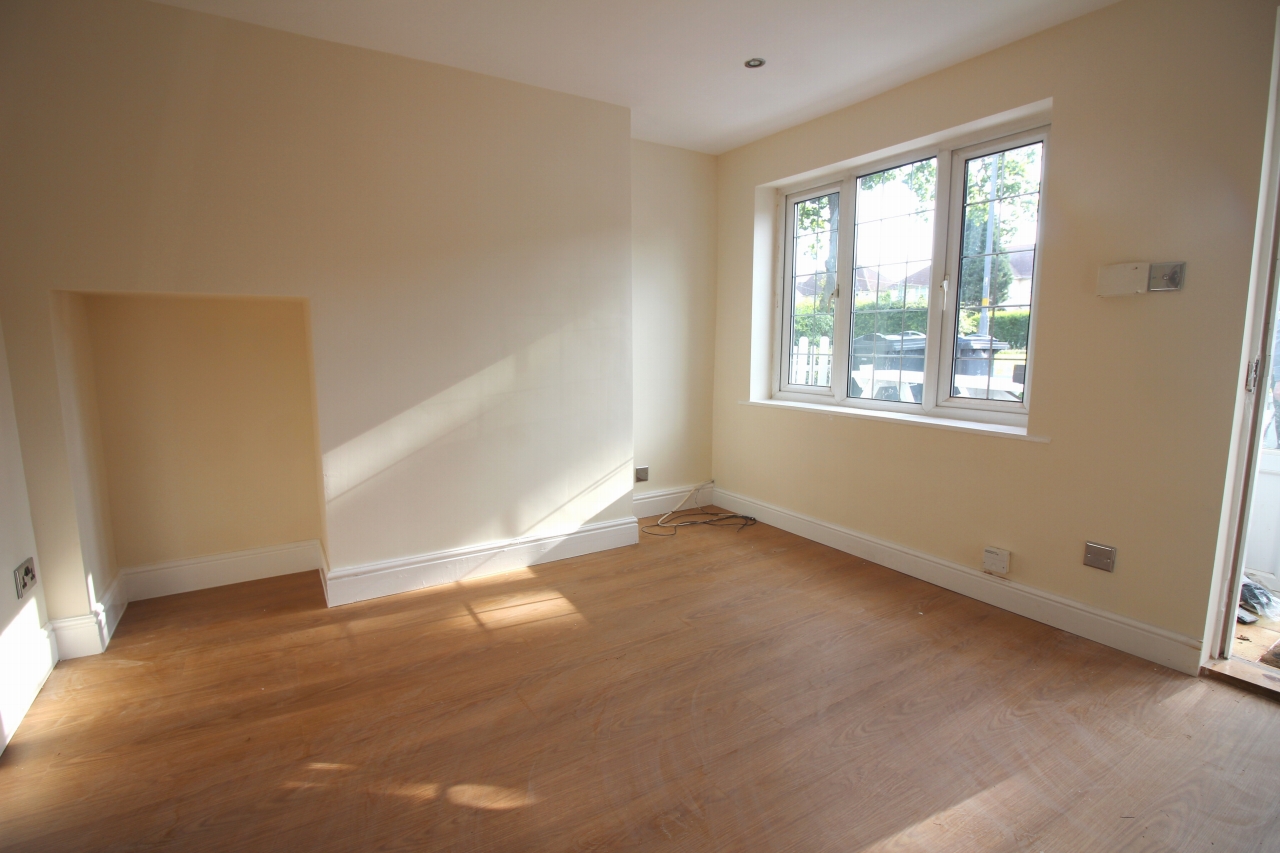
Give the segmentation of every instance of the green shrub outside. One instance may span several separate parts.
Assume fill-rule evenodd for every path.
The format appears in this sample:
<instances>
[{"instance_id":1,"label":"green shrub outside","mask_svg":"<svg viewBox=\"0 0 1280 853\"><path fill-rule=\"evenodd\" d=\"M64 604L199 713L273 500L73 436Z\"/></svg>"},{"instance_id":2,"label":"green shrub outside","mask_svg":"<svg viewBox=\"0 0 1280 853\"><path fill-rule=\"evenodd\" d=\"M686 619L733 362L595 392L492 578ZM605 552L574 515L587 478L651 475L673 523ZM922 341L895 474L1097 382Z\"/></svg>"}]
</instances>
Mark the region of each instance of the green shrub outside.
<instances>
[{"instance_id":1,"label":"green shrub outside","mask_svg":"<svg viewBox=\"0 0 1280 853\"><path fill-rule=\"evenodd\" d=\"M1029 333L1029 312L1024 310L1013 312L1000 312L991 317L990 326L990 333L995 339L1009 343L1011 349L1020 350L1027 348Z\"/></svg>"},{"instance_id":2,"label":"green shrub outside","mask_svg":"<svg viewBox=\"0 0 1280 853\"><path fill-rule=\"evenodd\" d=\"M910 331L926 333L928 319L927 304L923 301L911 301L903 310L887 296L882 296L875 307L863 306L854 313L853 338L876 333L890 335ZM989 328L990 333L995 339L1008 343L1011 350L1027 349L1029 332L1029 311L992 311ZM798 341L800 337L807 337L813 346L817 346L820 337L833 337L834 317L830 313L793 314L795 332L793 340ZM960 334L977 333L977 311L961 316Z\"/></svg>"}]
</instances>

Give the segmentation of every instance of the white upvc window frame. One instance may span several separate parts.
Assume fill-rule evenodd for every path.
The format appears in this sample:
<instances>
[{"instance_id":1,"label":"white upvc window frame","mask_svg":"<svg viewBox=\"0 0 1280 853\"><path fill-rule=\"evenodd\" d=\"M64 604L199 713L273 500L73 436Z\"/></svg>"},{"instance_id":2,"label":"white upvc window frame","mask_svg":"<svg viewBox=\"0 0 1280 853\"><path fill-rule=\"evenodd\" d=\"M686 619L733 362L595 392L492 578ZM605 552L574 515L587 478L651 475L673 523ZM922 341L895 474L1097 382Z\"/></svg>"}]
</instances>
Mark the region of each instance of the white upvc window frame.
<instances>
[{"instance_id":1,"label":"white upvc window frame","mask_svg":"<svg viewBox=\"0 0 1280 853\"><path fill-rule=\"evenodd\" d=\"M838 213L836 291L832 341L832 376L836 376L836 368L843 356L847 361L847 334L842 357L837 343L839 339L838 326L843 295L846 290L851 271L852 245L843 237L847 212L852 209L842 181L828 181L788 195L784 198L784 238L782 283L778 290L780 302L781 326L782 334L775 336L780 351L779 356L780 371L775 378L775 390L798 395L800 399L810 402L818 402L814 398L830 397L834 386L830 387L798 385L790 382L791 335L793 316L793 298L791 278L794 260L794 236L795 205L836 192L840 193Z\"/></svg>"},{"instance_id":2,"label":"white upvc window frame","mask_svg":"<svg viewBox=\"0 0 1280 853\"><path fill-rule=\"evenodd\" d=\"M995 424L1026 429L1030 409L1040 284L1042 220L1050 144L1050 125L1041 122L989 128L984 132L958 134L939 143L860 163L857 167L778 190L775 307L772 397L780 401L830 405L850 409L901 413L930 419ZM955 332L959 300L959 274L966 160L1041 141L1040 216L1031 281L1031 304L1022 402L951 397ZM937 178L934 214L934 243L922 399L920 403L848 397L849 351L852 326L854 219L857 182L861 177L936 157ZM832 383L829 388L789 384L791 333L791 285L794 203L836 191L840 192L837 264L837 293L832 344Z\"/></svg>"}]
</instances>

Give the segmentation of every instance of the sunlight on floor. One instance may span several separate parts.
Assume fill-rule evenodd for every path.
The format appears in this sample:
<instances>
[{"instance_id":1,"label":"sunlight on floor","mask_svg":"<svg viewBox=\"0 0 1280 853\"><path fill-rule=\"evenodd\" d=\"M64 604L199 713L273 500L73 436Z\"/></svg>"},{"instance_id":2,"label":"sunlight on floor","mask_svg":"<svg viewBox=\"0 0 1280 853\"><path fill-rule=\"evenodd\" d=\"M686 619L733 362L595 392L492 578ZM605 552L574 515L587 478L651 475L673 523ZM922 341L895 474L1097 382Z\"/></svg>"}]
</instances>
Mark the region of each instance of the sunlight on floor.
<instances>
[{"instance_id":1,"label":"sunlight on floor","mask_svg":"<svg viewBox=\"0 0 1280 853\"><path fill-rule=\"evenodd\" d=\"M1003 849L996 845L1003 834L1004 828L1015 822L1012 806L1005 803L1016 803L1017 792L1024 785L1020 775L1014 775L952 806L938 811L913 825L860 849L860 853L886 853L903 850L944 850L955 844L958 838L986 839L985 850ZM1007 838L1011 843L1017 839Z\"/></svg>"},{"instance_id":2,"label":"sunlight on floor","mask_svg":"<svg viewBox=\"0 0 1280 853\"><path fill-rule=\"evenodd\" d=\"M435 610L426 618L413 610L353 619L333 629L334 636L359 636L414 625L430 631L490 631L510 628L558 619L565 625L584 625L589 623L571 602L555 588L541 587L501 592L503 585L537 577L526 568L434 588L445 596L460 589L488 593ZM305 633L314 640L316 629L309 629Z\"/></svg>"},{"instance_id":3,"label":"sunlight on floor","mask_svg":"<svg viewBox=\"0 0 1280 853\"><path fill-rule=\"evenodd\" d=\"M441 785L434 783L408 784L389 786L383 789L384 793L424 802L434 801L439 797Z\"/></svg>"},{"instance_id":4,"label":"sunlight on floor","mask_svg":"<svg viewBox=\"0 0 1280 853\"><path fill-rule=\"evenodd\" d=\"M437 783L410 783L381 787L379 792L422 802L431 802L440 799L443 790L443 798L453 805L479 810L502 811L529 807L539 802L541 798L529 792L500 786L479 784L457 784L447 788Z\"/></svg>"},{"instance_id":5,"label":"sunlight on floor","mask_svg":"<svg viewBox=\"0 0 1280 853\"><path fill-rule=\"evenodd\" d=\"M507 810L526 807L536 804L540 798L530 793L514 789L489 785L462 784L449 787L446 797L453 804L477 809L492 810Z\"/></svg>"},{"instance_id":6,"label":"sunlight on floor","mask_svg":"<svg viewBox=\"0 0 1280 853\"><path fill-rule=\"evenodd\" d=\"M519 567L500 570L487 574L472 575L455 582L459 586L468 588L509 583L521 580L535 578L536 574L529 567Z\"/></svg>"},{"instance_id":7,"label":"sunlight on floor","mask_svg":"<svg viewBox=\"0 0 1280 853\"><path fill-rule=\"evenodd\" d=\"M481 626L491 630L516 626L563 617L576 617L570 621L581 624L586 624L587 620L579 613L572 603L558 593L554 596L530 603L481 611L473 611L473 615Z\"/></svg>"},{"instance_id":8,"label":"sunlight on floor","mask_svg":"<svg viewBox=\"0 0 1280 853\"><path fill-rule=\"evenodd\" d=\"M412 612L393 613L388 615L353 619L340 626L344 635L357 635L389 630L409 624L445 630L454 629L473 629L479 624L470 610L464 603L459 603L442 612L435 613L426 619L420 614Z\"/></svg>"},{"instance_id":9,"label":"sunlight on floor","mask_svg":"<svg viewBox=\"0 0 1280 853\"><path fill-rule=\"evenodd\" d=\"M558 591L552 588L541 587L469 599L468 607L476 613L536 603L556 599L564 598Z\"/></svg>"}]
</instances>

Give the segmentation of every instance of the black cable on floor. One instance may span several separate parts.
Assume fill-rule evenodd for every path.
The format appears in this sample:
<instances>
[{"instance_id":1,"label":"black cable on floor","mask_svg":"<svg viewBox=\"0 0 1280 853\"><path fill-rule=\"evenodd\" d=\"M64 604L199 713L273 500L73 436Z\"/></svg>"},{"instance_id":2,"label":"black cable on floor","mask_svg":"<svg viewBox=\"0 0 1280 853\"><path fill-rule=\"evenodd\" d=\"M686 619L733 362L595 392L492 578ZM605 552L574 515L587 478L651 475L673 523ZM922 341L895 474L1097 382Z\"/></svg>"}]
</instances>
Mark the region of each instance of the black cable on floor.
<instances>
[{"instance_id":1,"label":"black cable on floor","mask_svg":"<svg viewBox=\"0 0 1280 853\"><path fill-rule=\"evenodd\" d=\"M754 517L733 513L711 513L702 508L700 500L696 500L697 507L681 511L680 507L708 484L704 484L691 491L675 509L663 515L658 522L641 528L643 532L657 536L675 536L679 527L697 525L733 527L738 531L758 523ZM670 529L669 533L659 532L664 529Z\"/></svg>"}]
</instances>

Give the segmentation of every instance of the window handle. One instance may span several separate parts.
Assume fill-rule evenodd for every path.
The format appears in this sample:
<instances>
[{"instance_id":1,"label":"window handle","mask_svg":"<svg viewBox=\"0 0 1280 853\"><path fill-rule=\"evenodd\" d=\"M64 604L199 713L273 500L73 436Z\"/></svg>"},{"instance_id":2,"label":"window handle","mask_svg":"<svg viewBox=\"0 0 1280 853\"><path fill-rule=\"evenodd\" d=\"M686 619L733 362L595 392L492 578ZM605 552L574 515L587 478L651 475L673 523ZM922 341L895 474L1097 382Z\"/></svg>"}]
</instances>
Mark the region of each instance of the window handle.
<instances>
[{"instance_id":1,"label":"window handle","mask_svg":"<svg viewBox=\"0 0 1280 853\"><path fill-rule=\"evenodd\" d=\"M945 296L948 292L949 288L949 276L944 276L941 284L941 288Z\"/></svg>"}]
</instances>

